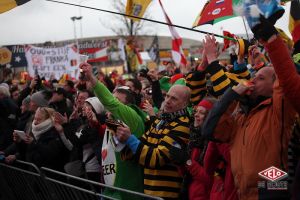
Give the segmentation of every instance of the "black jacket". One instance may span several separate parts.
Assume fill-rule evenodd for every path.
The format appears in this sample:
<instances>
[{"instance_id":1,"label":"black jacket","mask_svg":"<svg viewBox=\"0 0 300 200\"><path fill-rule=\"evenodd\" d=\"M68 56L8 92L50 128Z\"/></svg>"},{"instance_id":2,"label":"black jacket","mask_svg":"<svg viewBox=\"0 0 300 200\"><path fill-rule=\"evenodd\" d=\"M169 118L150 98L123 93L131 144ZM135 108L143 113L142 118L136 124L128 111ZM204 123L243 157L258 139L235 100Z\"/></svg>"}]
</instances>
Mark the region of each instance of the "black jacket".
<instances>
[{"instance_id":1,"label":"black jacket","mask_svg":"<svg viewBox=\"0 0 300 200\"><path fill-rule=\"evenodd\" d=\"M5 97L1 99L0 100L0 150L2 150L9 146L11 143L12 145L12 134L17 122L17 118L18 108L17 106L11 98Z\"/></svg>"},{"instance_id":2,"label":"black jacket","mask_svg":"<svg viewBox=\"0 0 300 200\"><path fill-rule=\"evenodd\" d=\"M21 157L20 158L28 162L33 163L39 167L45 167L50 168L56 170L63 171L63 167L67 160L68 155L68 151L65 147L59 136L59 134L54 127L49 130L41 135L37 141L34 140L31 144L27 145L22 142L17 145L18 151Z\"/></svg>"},{"instance_id":3,"label":"black jacket","mask_svg":"<svg viewBox=\"0 0 300 200\"><path fill-rule=\"evenodd\" d=\"M98 133L98 129L93 127L89 126L86 120L79 119L77 120L71 120L69 124L64 125L64 130L66 137L70 140L74 147L73 146L73 151L72 151L70 160L72 161L73 160L82 159L83 146L87 144L90 144L95 153L98 160L100 161L101 159L101 153L102 139Z\"/></svg>"}]
</instances>

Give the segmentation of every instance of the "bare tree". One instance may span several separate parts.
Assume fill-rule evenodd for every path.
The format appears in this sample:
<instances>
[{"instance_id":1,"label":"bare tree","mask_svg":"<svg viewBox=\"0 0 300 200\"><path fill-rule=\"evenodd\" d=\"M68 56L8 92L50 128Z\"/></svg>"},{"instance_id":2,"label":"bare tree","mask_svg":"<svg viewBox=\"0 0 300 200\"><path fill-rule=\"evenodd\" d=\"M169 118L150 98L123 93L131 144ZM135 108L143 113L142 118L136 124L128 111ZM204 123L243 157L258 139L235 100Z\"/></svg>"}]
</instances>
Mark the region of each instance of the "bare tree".
<instances>
[{"instance_id":1,"label":"bare tree","mask_svg":"<svg viewBox=\"0 0 300 200\"><path fill-rule=\"evenodd\" d=\"M154 31L153 26L149 26L149 22L142 20L134 22L129 18L124 16L114 15L112 17L113 20L109 22L105 22L101 21L101 23L115 33L115 34L119 36L126 37L130 36L131 38L135 38L135 36L140 35L151 35L155 34ZM125 13L126 5L126 0L112 0L112 6L115 11L121 13ZM152 18L147 10L143 17L146 18Z\"/></svg>"}]
</instances>

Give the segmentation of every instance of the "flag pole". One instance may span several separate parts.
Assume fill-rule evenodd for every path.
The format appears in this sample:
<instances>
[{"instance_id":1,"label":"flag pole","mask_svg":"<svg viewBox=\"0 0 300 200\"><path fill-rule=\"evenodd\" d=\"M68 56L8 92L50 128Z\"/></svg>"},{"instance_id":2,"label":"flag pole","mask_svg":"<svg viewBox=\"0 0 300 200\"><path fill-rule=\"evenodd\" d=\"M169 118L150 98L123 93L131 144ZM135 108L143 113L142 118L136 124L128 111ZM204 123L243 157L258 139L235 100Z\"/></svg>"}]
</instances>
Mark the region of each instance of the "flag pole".
<instances>
[{"instance_id":1,"label":"flag pole","mask_svg":"<svg viewBox=\"0 0 300 200\"><path fill-rule=\"evenodd\" d=\"M151 22L165 25L172 26L178 28L187 30L201 33L206 34L214 35L216 37L222 38L234 41L237 39L229 37L221 35L208 32L195 29L186 27L173 24L171 24L159 21L146 18L134 16L133 15L129 15L122 13L120 13L112 11L101 9L75 4L64 2L53 0L45 0L47 1L57 3L74 6L95 10L103 12L107 12L108 13L120 15L122 16L134 18Z\"/></svg>"},{"instance_id":2,"label":"flag pole","mask_svg":"<svg viewBox=\"0 0 300 200\"><path fill-rule=\"evenodd\" d=\"M250 39L247 28L244 16L241 16L243 21L244 26L246 33L248 41L250 41Z\"/></svg>"}]
</instances>

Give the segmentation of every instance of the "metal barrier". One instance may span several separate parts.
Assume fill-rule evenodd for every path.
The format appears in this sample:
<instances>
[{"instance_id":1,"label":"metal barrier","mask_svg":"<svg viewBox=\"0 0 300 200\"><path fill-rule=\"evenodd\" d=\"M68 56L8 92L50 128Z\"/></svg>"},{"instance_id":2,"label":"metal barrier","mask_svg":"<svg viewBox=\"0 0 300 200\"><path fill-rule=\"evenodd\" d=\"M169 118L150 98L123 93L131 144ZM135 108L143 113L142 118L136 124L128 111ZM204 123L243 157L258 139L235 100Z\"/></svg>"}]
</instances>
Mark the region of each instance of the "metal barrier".
<instances>
[{"instance_id":1,"label":"metal barrier","mask_svg":"<svg viewBox=\"0 0 300 200\"><path fill-rule=\"evenodd\" d=\"M102 189L106 188L134 195L143 198L151 200L162 200L162 198L152 196L111 186L81 178L70 175L44 167L40 168L31 163L17 160L14 166L4 164L0 162L0 200L84 200L95 200L116 199L111 197L101 194Z\"/></svg>"},{"instance_id":2,"label":"metal barrier","mask_svg":"<svg viewBox=\"0 0 300 200\"><path fill-rule=\"evenodd\" d=\"M2 181L0 182L2 183L0 188L4 187L5 188L9 189L10 193L7 193L6 190L1 191L3 197L9 197L9 199L24 200L30 199L35 200L43 199L47 200L50 198L44 198L48 196L47 189L40 176L40 170L36 166L31 163L21 162L23 161L18 161L17 166L13 166L2 164L0 164L0 173Z\"/></svg>"}]
</instances>

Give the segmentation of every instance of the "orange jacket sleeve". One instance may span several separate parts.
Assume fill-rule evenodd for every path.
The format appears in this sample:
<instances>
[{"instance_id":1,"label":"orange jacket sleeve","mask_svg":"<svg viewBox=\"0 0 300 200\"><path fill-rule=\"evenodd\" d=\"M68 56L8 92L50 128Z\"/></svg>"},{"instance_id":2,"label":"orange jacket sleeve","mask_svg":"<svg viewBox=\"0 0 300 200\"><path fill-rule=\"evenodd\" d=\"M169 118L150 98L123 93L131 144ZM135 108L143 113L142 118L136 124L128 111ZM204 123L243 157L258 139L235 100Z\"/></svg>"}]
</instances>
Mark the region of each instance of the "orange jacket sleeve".
<instances>
[{"instance_id":1,"label":"orange jacket sleeve","mask_svg":"<svg viewBox=\"0 0 300 200\"><path fill-rule=\"evenodd\" d=\"M275 70L278 77L279 83L282 88L285 95L297 111L299 114L300 112L300 77L297 73L296 69L288 50L285 44L281 38L277 36L276 40L273 41L265 45L267 51L271 60Z\"/></svg>"}]
</instances>

